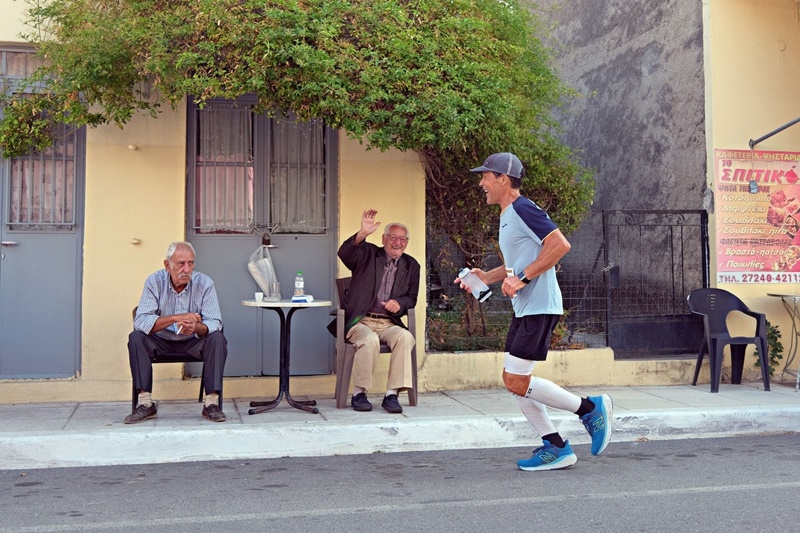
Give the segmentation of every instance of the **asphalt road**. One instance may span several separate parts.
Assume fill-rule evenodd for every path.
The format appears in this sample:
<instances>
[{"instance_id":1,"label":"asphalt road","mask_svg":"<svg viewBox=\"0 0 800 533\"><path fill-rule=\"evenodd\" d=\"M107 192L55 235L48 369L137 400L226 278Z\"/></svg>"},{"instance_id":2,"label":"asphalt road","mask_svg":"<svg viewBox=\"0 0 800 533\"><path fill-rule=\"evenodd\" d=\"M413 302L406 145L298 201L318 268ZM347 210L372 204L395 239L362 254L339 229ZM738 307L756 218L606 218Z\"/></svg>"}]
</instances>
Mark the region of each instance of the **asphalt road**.
<instances>
[{"instance_id":1,"label":"asphalt road","mask_svg":"<svg viewBox=\"0 0 800 533\"><path fill-rule=\"evenodd\" d=\"M550 472L523 472L516 469L515 461L531 451L514 448L328 457L12 471L0 471L0 533L67 531L240 532L364 532L394 530L433 532L722 532L797 531L800 485L800 435L776 436L613 443L601 457L591 457L588 446L574 446L579 462L569 469Z\"/></svg>"}]
</instances>

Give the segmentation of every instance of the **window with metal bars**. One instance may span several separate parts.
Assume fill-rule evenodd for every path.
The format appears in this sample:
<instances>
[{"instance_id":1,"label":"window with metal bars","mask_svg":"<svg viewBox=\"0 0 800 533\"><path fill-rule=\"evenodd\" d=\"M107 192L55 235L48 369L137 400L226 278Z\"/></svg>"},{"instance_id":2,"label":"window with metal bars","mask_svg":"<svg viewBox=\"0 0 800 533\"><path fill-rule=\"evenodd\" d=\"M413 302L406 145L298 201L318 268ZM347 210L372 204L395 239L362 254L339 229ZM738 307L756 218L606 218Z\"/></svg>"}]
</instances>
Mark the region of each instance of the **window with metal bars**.
<instances>
[{"instance_id":1,"label":"window with metal bars","mask_svg":"<svg viewBox=\"0 0 800 533\"><path fill-rule=\"evenodd\" d=\"M325 129L322 121L298 122L290 115L278 115L273 118L254 112L251 105L239 102L212 102L203 107L193 107L194 119L194 229L200 234L249 234L253 228L269 228L272 232L293 233L324 233L326 229L325 196Z\"/></svg>"},{"instance_id":2,"label":"window with metal bars","mask_svg":"<svg viewBox=\"0 0 800 533\"><path fill-rule=\"evenodd\" d=\"M253 149L254 144L253 115L250 106L218 105L196 110L196 129L195 196L195 229L202 233L248 233L254 221L254 181L255 161Z\"/></svg>"},{"instance_id":3,"label":"window with metal bars","mask_svg":"<svg viewBox=\"0 0 800 533\"><path fill-rule=\"evenodd\" d=\"M9 163L8 190L7 197L8 205L6 223L12 231L40 231L44 230L63 231L72 230L75 223L76 130L63 125L56 133L54 145L42 152L11 158Z\"/></svg>"},{"instance_id":4,"label":"window with metal bars","mask_svg":"<svg viewBox=\"0 0 800 533\"><path fill-rule=\"evenodd\" d=\"M54 132L54 145L41 152L12 158L7 162L8 176L4 201L6 205L4 222L12 231L71 231L75 223L76 190L75 186L77 131L74 127L63 125ZM41 59L36 56L31 49L9 48L0 50L0 75L4 91L9 92L17 89L21 80L31 75L41 64Z\"/></svg>"},{"instance_id":5,"label":"window with metal bars","mask_svg":"<svg viewBox=\"0 0 800 533\"><path fill-rule=\"evenodd\" d=\"M302 123L294 121L291 117L284 116L270 121L271 135L269 192L270 204L269 214L270 216L269 227L277 227L276 232L303 233L323 233L325 229L325 160L324 127L322 120Z\"/></svg>"}]
</instances>

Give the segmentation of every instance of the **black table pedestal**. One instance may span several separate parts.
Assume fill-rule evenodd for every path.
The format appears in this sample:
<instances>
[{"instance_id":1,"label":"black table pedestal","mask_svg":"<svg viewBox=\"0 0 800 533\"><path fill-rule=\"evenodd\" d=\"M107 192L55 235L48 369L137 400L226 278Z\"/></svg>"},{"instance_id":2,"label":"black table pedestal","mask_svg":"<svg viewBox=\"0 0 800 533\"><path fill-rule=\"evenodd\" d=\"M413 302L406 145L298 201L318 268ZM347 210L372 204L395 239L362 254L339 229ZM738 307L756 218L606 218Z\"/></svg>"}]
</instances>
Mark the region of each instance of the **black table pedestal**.
<instances>
[{"instance_id":1,"label":"black table pedestal","mask_svg":"<svg viewBox=\"0 0 800 533\"><path fill-rule=\"evenodd\" d=\"M250 402L250 407L255 407L255 409L251 409L247 412L252 415L268 411L276 407L285 398L288 403L293 407L315 414L319 412L318 408L314 407L317 404L315 400L302 401L293 399L290 394L289 390L290 372L290 353L291 319L294 313L298 309L302 309L302 307L293 307L289 309L288 314L284 315L282 307L268 307L264 309L272 309L278 313L280 321L280 350L279 373L279 391L277 396L273 400L267 401L254 401Z\"/></svg>"}]
</instances>

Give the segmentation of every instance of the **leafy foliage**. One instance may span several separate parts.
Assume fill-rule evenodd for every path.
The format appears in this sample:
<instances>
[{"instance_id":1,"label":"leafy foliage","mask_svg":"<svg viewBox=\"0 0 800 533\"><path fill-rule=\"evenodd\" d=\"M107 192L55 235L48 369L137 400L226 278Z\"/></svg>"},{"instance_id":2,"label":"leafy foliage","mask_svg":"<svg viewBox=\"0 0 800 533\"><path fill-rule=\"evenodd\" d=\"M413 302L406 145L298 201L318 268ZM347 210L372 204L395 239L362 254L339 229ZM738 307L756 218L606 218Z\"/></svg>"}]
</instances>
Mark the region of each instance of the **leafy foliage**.
<instances>
[{"instance_id":1,"label":"leafy foliage","mask_svg":"<svg viewBox=\"0 0 800 533\"><path fill-rule=\"evenodd\" d=\"M781 339L781 334L778 326L767 321L767 337L769 360L769 376L772 377L782 358L783 346ZM760 359L757 358L755 362L755 367L760 367ZM758 356L758 348L755 351L756 356Z\"/></svg>"},{"instance_id":2,"label":"leafy foliage","mask_svg":"<svg viewBox=\"0 0 800 533\"><path fill-rule=\"evenodd\" d=\"M302 120L322 118L331 128L342 129L371 148L418 151L426 168L429 231L446 237L460 248L470 267L497 249L486 222L497 214L486 207L475 176L466 171L495 151L513 151L525 163L528 175L521 192L535 199L567 233L579 225L593 194L593 178L557 139L557 126L550 112L574 95L551 70L549 52L534 35L544 31L528 6L516 0L171 0L29 0L29 34L22 37L36 45L45 65L27 82L26 87L5 98L0 130L0 147L7 158L48 147L56 124L88 125L115 124L122 127L138 112L157 116L163 106L178 107L189 94L201 105L212 99L256 95L258 112L293 112Z\"/></svg>"},{"instance_id":3,"label":"leafy foliage","mask_svg":"<svg viewBox=\"0 0 800 533\"><path fill-rule=\"evenodd\" d=\"M508 327L510 314L508 310L501 312L492 311L488 312L482 328L472 332L468 331L463 319L463 311L456 307L448 312L429 308L427 320L427 332L428 350L434 352L491 351L503 351ZM586 348L585 344L567 342L567 336L566 315L564 315L556 326L551 336L549 349L554 350L577 349Z\"/></svg>"},{"instance_id":4,"label":"leafy foliage","mask_svg":"<svg viewBox=\"0 0 800 533\"><path fill-rule=\"evenodd\" d=\"M329 126L341 129L377 148L465 150L469 136L481 135L502 139L504 131L532 125L520 121L532 108L545 109L553 103L549 94L556 81L546 69L531 70L542 50L527 47L529 16L517 4L484 0L179 0L30 0L30 34L24 38L37 44L48 65L33 80L47 96L33 98L44 113L30 115L28 109L11 107L4 129L23 117L87 124L126 124L137 110L157 113L163 102L175 106L190 94L202 103L211 98L233 98L250 92L256 95L263 110L291 110L302 119L324 118ZM17 139L7 136L3 147L7 153L22 153ZM30 144L40 147L43 136Z\"/></svg>"}]
</instances>

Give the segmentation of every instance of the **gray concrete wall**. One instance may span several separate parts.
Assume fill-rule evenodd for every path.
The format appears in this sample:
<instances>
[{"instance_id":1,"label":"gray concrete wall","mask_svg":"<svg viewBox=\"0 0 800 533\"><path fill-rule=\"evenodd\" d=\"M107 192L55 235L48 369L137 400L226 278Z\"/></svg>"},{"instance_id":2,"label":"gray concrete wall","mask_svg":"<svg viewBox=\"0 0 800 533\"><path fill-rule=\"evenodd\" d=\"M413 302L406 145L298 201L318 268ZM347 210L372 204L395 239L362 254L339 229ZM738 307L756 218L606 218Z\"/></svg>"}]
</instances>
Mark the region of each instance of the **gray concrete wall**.
<instances>
[{"instance_id":1,"label":"gray concrete wall","mask_svg":"<svg viewBox=\"0 0 800 533\"><path fill-rule=\"evenodd\" d=\"M566 130L563 140L580 153L580 162L596 171L597 187L593 212L605 209L701 209L706 169L705 151L702 4L695 0L542 0L534 10L544 21L554 24L551 44L556 51L556 68L563 80L585 96L572 104L562 120Z\"/></svg>"},{"instance_id":2,"label":"gray concrete wall","mask_svg":"<svg viewBox=\"0 0 800 533\"><path fill-rule=\"evenodd\" d=\"M559 115L565 130L561 138L572 148L583 165L595 170L596 192L591 215L570 238L573 250L563 259L560 280L573 339L583 340L582 332L609 332L608 343L621 358L660 353L683 353L666 336L651 334L667 314L689 314L685 301L686 293L702 285L702 274L706 267L702 261L703 239L698 226L674 228L682 223L676 217L632 217L609 231L609 243L603 244L602 210L702 210L706 176L705 99L702 3L695 0L541 0L530 8L551 28L551 36L542 39L555 51L554 66L564 82L582 94ZM625 315L636 315L637 322L629 324Z\"/></svg>"}]
</instances>

